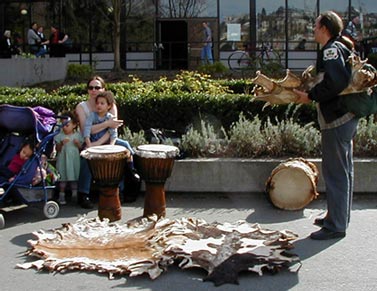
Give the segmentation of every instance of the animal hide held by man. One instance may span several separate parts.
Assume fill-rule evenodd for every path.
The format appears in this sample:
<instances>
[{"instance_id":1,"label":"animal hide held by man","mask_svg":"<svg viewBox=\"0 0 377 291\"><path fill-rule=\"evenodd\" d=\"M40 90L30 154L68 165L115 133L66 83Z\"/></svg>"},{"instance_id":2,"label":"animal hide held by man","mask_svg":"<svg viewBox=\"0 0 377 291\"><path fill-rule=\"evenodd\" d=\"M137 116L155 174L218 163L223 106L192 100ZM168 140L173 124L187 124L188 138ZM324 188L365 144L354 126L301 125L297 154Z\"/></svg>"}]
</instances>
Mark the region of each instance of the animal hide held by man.
<instances>
[{"instance_id":1,"label":"animal hide held by man","mask_svg":"<svg viewBox=\"0 0 377 291\"><path fill-rule=\"evenodd\" d=\"M111 223L106 219L87 219L83 216L74 223L68 223L59 228L46 231L42 230L33 233L37 239L27 241L31 245L26 255L35 256L40 260L16 265L20 268L27 269L31 268L44 269L54 272L61 272L78 270L95 271L102 273L108 273L110 278L116 275L138 276L147 273L152 280L156 278L170 265L178 261L180 268L200 267L207 271L208 275L204 280L213 281L216 286L226 283L238 283L237 278L238 273L242 271L250 271L261 275L266 271L274 273L285 268L293 272L297 272L301 265L299 257L286 251L293 248L291 241L297 239L297 235L288 230L280 231L264 229L259 224L251 224L244 221L239 221L235 223L208 223L202 219L184 218L172 220L165 218L150 217L136 219L123 224Z\"/></svg>"},{"instance_id":2,"label":"animal hide held by man","mask_svg":"<svg viewBox=\"0 0 377 291\"><path fill-rule=\"evenodd\" d=\"M289 70L286 71L286 76L281 79L276 79L270 78L259 71L256 72L256 76L252 81L255 85L252 92L255 98L253 99L260 101L265 101L267 105L276 105L294 103L298 101L299 97L293 90L308 91L323 80L324 75L321 73L314 76L311 73L315 67L309 66L302 74L301 76L297 76ZM339 94L342 95L364 92L377 85L377 70L365 60L361 60L359 56L352 54L347 61L350 62L352 70L352 76L349 85Z\"/></svg>"}]
</instances>

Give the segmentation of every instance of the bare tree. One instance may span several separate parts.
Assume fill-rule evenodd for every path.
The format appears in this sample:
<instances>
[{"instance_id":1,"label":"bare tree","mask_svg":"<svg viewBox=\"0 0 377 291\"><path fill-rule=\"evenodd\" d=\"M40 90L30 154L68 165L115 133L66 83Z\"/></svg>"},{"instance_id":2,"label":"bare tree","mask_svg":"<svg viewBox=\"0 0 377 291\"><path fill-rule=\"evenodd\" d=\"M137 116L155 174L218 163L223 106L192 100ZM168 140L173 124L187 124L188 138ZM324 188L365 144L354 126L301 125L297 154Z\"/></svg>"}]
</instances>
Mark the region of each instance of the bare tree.
<instances>
[{"instance_id":1,"label":"bare tree","mask_svg":"<svg viewBox=\"0 0 377 291\"><path fill-rule=\"evenodd\" d=\"M111 0L113 11L113 32L114 54L114 64L113 71L117 72L123 70L121 69L120 56L120 40L121 22L121 18L122 6L125 5L126 0Z\"/></svg>"},{"instance_id":2,"label":"bare tree","mask_svg":"<svg viewBox=\"0 0 377 291\"><path fill-rule=\"evenodd\" d=\"M114 62L113 71L117 72L122 71L120 57L120 49L121 35L122 17L122 13L126 19L131 10L133 5L138 0L110 0L108 11L105 11L104 15L108 16L112 24L113 32L112 30L113 38Z\"/></svg>"},{"instance_id":3,"label":"bare tree","mask_svg":"<svg viewBox=\"0 0 377 291\"><path fill-rule=\"evenodd\" d=\"M207 0L166 0L160 2L160 10L162 14L171 18L183 18L199 16L203 12L206 7Z\"/></svg>"}]
</instances>

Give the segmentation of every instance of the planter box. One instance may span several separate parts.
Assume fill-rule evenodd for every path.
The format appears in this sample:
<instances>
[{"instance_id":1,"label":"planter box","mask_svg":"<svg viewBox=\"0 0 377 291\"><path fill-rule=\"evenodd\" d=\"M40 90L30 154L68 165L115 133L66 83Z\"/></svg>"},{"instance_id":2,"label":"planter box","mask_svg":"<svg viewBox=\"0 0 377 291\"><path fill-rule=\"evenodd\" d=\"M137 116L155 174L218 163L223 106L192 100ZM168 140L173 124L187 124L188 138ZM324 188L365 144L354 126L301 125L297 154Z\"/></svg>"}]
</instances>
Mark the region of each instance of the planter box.
<instances>
[{"instance_id":1,"label":"planter box","mask_svg":"<svg viewBox=\"0 0 377 291\"><path fill-rule=\"evenodd\" d=\"M17 56L17 58L5 59L0 59L0 86L18 87L27 86L43 82L65 80L68 63L68 58L50 58L47 56L44 58L28 59Z\"/></svg>"},{"instance_id":2,"label":"planter box","mask_svg":"<svg viewBox=\"0 0 377 291\"><path fill-rule=\"evenodd\" d=\"M210 159L192 159L176 160L171 177L166 180L165 187L165 191L178 192L263 192L265 188L265 183L274 168L285 160L271 159L236 159L212 158ZM355 159L354 163L355 173L355 179L354 192L377 192L377 185L374 178L377 177L377 159ZM320 177L317 189L320 193L325 191L323 179L320 173ZM307 159L316 165L321 174L321 159Z\"/></svg>"}]
</instances>

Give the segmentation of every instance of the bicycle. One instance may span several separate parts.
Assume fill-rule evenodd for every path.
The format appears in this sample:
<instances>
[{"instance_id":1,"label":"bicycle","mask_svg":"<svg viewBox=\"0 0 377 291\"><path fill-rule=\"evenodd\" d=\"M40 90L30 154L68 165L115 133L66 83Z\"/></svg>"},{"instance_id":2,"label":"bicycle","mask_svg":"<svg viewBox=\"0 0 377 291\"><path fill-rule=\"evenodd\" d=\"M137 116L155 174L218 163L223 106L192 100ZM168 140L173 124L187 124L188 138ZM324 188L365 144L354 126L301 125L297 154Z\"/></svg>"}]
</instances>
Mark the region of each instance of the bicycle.
<instances>
[{"instance_id":1,"label":"bicycle","mask_svg":"<svg viewBox=\"0 0 377 291\"><path fill-rule=\"evenodd\" d=\"M250 53L247 46L245 46L245 50L239 50L232 53L228 58L228 65L231 70L252 70L256 71L265 69L271 67L272 65L276 65L281 66L281 58L279 53L272 48L272 45L267 45L262 42L260 49Z\"/></svg>"}]
</instances>

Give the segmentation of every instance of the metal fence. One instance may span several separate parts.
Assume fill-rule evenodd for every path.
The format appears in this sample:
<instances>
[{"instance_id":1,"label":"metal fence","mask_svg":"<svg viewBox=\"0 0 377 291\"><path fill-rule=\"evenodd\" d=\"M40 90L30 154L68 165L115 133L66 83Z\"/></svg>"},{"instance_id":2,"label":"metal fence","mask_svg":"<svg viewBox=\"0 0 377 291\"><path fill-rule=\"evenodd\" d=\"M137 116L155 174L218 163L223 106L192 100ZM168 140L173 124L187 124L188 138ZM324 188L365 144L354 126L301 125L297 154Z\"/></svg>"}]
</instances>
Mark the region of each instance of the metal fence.
<instances>
[{"instance_id":1,"label":"metal fence","mask_svg":"<svg viewBox=\"0 0 377 291\"><path fill-rule=\"evenodd\" d=\"M121 66L126 70L175 70L184 69L195 70L202 64L200 43L186 42L167 42L163 43L130 43L127 50L121 56ZM67 57L70 63L85 64L90 65L98 71L110 71L114 65L114 53L111 51L99 51L94 49L88 44L80 44L74 44L67 53ZM317 45L313 42L307 42L308 49L302 50L291 49L283 50L277 45L275 50L279 52L282 66L293 71L302 71L310 65L315 64L317 53ZM225 67L229 67L229 57L236 51L242 51L245 45L239 44L224 45L224 43L214 43L213 53L215 61L221 62ZM377 37L371 37L363 40L358 46L362 57L366 58L371 54L377 54ZM261 44L255 45L254 53L260 53ZM289 42L288 47L296 47L296 42ZM185 51L176 52L177 48ZM223 49L220 47L226 47L229 49Z\"/></svg>"}]
</instances>

